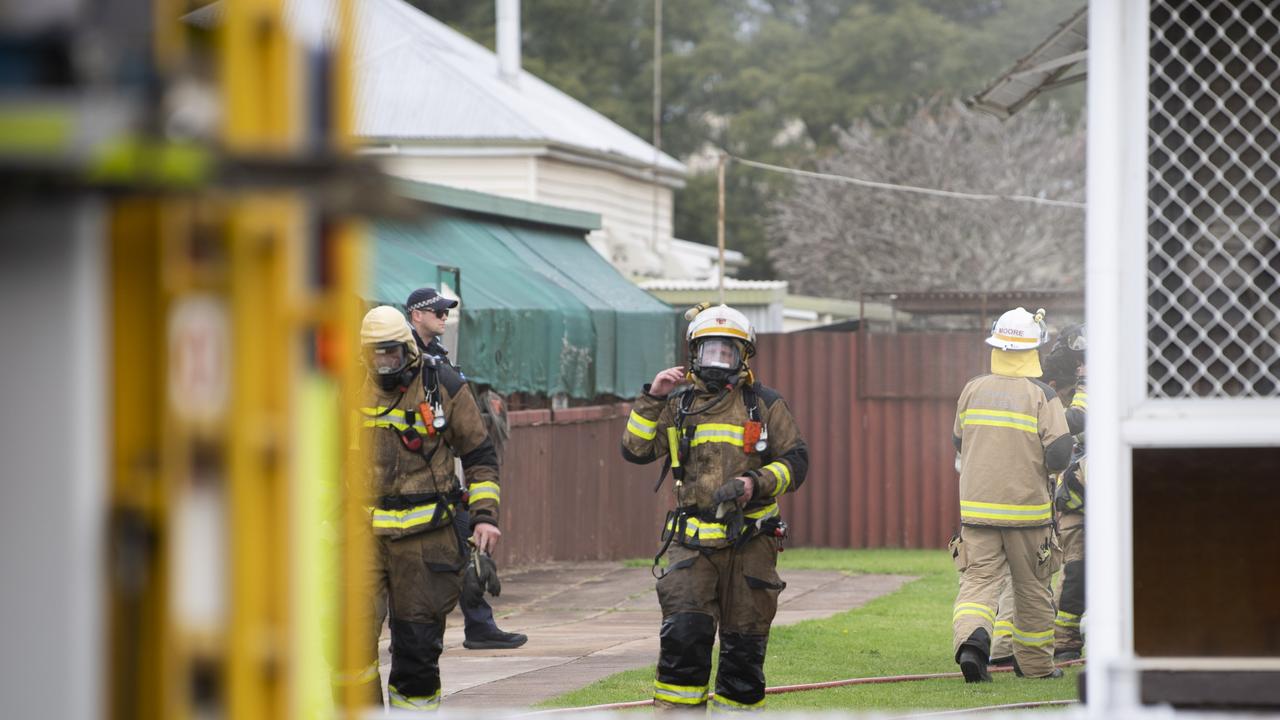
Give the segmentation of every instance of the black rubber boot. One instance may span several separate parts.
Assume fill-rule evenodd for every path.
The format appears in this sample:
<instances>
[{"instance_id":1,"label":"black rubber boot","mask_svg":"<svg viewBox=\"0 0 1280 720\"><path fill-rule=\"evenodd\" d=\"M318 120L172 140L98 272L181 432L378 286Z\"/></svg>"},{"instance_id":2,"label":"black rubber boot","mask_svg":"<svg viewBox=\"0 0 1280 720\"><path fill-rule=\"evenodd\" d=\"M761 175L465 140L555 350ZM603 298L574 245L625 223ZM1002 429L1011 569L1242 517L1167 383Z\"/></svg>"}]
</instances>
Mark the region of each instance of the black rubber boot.
<instances>
[{"instance_id":1,"label":"black rubber boot","mask_svg":"<svg viewBox=\"0 0 1280 720\"><path fill-rule=\"evenodd\" d=\"M527 642L528 638L525 634L502 631L495 626L483 630L467 636L464 640L463 646L468 649L512 649L519 648Z\"/></svg>"},{"instance_id":2,"label":"black rubber boot","mask_svg":"<svg viewBox=\"0 0 1280 720\"><path fill-rule=\"evenodd\" d=\"M1081 650L1077 648L1065 648L1055 650L1054 657L1055 662L1061 662L1080 659L1082 655Z\"/></svg>"},{"instance_id":3,"label":"black rubber boot","mask_svg":"<svg viewBox=\"0 0 1280 720\"><path fill-rule=\"evenodd\" d=\"M992 678L987 668L987 659L980 651L971 646L965 645L961 649L957 657L957 661L967 683L986 682L991 682Z\"/></svg>"},{"instance_id":4,"label":"black rubber boot","mask_svg":"<svg viewBox=\"0 0 1280 720\"><path fill-rule=\"evenodd\" d=\"M971 683L992 681L991 677L987 669L991 644L990 634L983 628L979 628L972 633L956 652L955 661L959 664L966 682Z\"/></svg>"}]
</instances>

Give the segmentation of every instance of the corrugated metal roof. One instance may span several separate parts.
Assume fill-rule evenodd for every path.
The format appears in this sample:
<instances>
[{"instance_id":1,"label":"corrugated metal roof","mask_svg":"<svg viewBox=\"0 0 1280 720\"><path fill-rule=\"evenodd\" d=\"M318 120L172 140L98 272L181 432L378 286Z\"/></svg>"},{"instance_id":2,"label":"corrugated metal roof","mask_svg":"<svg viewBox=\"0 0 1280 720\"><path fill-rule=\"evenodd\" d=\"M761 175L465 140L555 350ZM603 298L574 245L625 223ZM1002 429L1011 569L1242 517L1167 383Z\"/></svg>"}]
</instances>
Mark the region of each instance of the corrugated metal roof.
<instances>
[{"instance_id":1,"label":"corrugated metal roof","mask_svg":"<svg viewBox=\"0 0 1280 720\"><path fill-rule=\"evenodd\" d=\"M1004 119L1008 118L1040 94L1048 90L1084 80L1087 55L1087 5L1065 20L1054 33L983 90L967 101L970 106Z\"/></svg>"},{"instance_id":2,"label":"corrugated metal roof","mask_svg":"<svg viewBox=\"0 0 1280 720\"><path fill-rule=\"evenodd\" d=\"M499 78L497 54L401 0L363 0L354 4L357 108L356 133L366 139L427 141L453 145L504 142L544 144L637 167L651 167L655 161L655 147L594 110L523 69L514 84ZM335 0L286 0L286 16L302 41L316 44L329 34L336 20ZM207 27L216 24L222 11L219 2L187 15L188 22ZM663 174L684 178L685 164L662 152L656 158Z\"/></svg>"}]
</instances>

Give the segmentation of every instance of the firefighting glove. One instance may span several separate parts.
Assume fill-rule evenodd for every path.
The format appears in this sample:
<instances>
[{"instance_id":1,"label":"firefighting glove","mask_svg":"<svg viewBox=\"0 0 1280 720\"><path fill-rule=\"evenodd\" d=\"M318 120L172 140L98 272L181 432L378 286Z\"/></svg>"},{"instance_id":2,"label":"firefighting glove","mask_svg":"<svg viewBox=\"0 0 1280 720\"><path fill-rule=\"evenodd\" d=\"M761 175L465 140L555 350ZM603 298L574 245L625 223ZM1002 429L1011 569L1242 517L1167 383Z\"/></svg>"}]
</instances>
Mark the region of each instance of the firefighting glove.
<instances>
[{"instance_id":1,"label":"firefighting glove","mask_svg":"<svg viewBox=\"0 0 1280 720\"><path fill-rule=\"evenodd\" d=\"M722 518L737 509L737 500L745 494L745 486L741 479L734 479L720 486L712 495L711 502L716 508L716 519Z\"/></svg>"},{"instance_id":2,"label":"firefighting glove","mask_svg":"<svg viewBox=\"0 0 1280 720\"><path fill-rule=\"evenodd\" d=\"M483 594L486 589L493 597L499 597L501 590L501 586L495 563L489 553L473 548L465 573L462 592L464 601L469 605L473 606L479 604L483 599Z\"/></svg>"}]
</instances>

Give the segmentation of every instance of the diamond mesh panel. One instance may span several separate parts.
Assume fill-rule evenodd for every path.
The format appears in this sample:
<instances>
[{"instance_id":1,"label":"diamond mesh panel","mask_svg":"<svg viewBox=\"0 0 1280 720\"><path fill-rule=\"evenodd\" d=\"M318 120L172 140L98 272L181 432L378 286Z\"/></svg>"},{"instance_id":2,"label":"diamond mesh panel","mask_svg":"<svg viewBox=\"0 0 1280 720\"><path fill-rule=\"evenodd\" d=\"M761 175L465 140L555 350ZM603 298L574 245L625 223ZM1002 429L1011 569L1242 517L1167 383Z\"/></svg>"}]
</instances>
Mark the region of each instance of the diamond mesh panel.
<instances>
[{"instance_id":1,"label":"diamond mesh panel","mask_svg":"<svg viewBox=\"0 0 1280 720\"><path fill-rule=\"evenodd\" d=\"M1149 87L1148 395L1158 398L1240 397L1280 397L1280 312L1278 306L1280 199L1280 4L1270 0L1152 0Z\"/></svg>"}]
</instances>

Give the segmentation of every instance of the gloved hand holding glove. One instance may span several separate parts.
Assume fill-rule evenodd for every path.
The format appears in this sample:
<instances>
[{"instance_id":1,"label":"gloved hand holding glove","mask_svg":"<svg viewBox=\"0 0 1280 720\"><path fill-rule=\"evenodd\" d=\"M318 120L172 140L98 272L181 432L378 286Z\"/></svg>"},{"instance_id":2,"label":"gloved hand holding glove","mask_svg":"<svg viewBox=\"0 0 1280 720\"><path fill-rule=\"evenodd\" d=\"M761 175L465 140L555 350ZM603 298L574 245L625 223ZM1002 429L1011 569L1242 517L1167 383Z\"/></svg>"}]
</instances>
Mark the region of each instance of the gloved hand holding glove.
<instances>
[{"instance_id":1,"label":"gloved hand holding glove","mask_svg":"<svg viewBox=\"0 0 1280 720\"><path fill-rule=\"evenodd\" d=\"M501 590L501 585L495 564L490 554L473 547L464 577L462 593L468 604L475 605L482 599L485 589L494 597L499 597Z\"/></svg>"}]
</instances>

